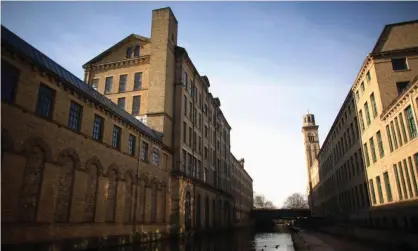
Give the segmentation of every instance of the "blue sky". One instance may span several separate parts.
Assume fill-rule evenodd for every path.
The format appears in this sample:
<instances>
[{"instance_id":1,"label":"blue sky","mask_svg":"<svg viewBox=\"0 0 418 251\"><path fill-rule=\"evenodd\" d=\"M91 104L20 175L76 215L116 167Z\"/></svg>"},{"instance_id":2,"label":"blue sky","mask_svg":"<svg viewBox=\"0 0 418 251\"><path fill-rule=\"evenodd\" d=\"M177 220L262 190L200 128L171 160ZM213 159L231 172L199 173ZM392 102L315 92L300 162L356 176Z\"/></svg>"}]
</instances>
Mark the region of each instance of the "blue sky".
<instances>
[{"instance_id":1,"label":"blue sky","mask_svg":"<svg viewBox=\"0 0 418 251\"><path fill-rule=\"evenodd\" d=\"M221 98L221 107L231 126L231 150L237 158L245 157L245 167L254 180L254 190L264 195L277 206L281 206L286 197L294 192L305 193L307 177L301 129L303 116L308 110L315 114L320 133L320 141L323 141L366 55L370 52L385 24L418 19L418 3L409 2L200 2L1 2L1 23L83 80L82 64L133 32L150 38L151 28L151 15L153 9L170 6L179 22L178 44L186 48L200 74L209 76L212 94Z\"/></svg>"}]
</instances>

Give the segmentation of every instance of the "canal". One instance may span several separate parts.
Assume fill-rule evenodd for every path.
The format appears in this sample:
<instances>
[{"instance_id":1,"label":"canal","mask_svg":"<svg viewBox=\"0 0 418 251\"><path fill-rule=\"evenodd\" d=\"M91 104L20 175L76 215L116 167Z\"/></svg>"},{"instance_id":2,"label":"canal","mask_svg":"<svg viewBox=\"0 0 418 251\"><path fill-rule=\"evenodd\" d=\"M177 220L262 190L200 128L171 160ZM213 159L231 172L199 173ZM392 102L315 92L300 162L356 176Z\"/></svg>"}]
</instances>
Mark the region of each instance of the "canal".
<instances>
[{"instance_id":1,"label":"canal","mask_svg":"<svg viewBox=\"0 0 418 251\"><path fill-rule=\"evenodd\" d=\"M293 244L290 233L278 229L273 232L257 232L252 229L242 229L233 231L213 234L207 234L203 236L196 236L181 240L162 241L132 246L125 246L109 249L105 249L111 251L193 251L266 251L270 250L283 251L294 251Z\"/></svg>"}]
</instances>

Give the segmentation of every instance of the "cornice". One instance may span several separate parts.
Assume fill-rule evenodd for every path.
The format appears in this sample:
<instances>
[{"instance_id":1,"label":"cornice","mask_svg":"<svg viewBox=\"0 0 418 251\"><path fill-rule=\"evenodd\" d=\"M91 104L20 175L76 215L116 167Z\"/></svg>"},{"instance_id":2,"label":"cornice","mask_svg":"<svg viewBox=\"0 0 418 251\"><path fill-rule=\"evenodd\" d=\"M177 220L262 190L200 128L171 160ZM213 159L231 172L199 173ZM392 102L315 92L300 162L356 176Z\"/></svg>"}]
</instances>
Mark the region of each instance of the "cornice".
<instances>
[{"instance_id":1,"label":"cornice","mask_svg":"<svg viewBox=\"0 0 418 251\"><path fill-rule=\"evenodd\" d=\"M122 68L130 66L139 65L149 64L150 62L150 57L148 54L147 56L143 56L136 58L122 59L124 60L108 62L100 64L96 64L89 66L86 70L87 72L91 70L98 71L103 71Z\"/></svg>"}]
</instances>

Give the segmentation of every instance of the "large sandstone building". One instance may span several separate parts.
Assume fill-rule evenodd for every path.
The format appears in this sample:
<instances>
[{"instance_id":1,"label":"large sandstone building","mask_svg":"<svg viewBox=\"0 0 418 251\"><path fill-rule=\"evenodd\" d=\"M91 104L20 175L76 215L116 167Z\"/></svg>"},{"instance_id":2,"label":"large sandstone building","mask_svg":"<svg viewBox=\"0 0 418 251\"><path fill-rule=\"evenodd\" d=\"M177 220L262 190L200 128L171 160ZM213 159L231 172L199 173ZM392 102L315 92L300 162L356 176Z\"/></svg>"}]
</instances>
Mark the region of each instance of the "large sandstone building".
<instances>
[{"instance_id":1,"label":"large sandstone building","mask_svg":"<svg viewBox=\"0 0 418 251\"><path fill-rule=\"evenodd\" d=\"M246 225L250 224L249 213L252 208L252 180L244 168L244 159L238 160L230 153L230 133L231 127L220 109L221 103L209 90L210 86L209 78L199 74L184 48L177 45L177 21L170 8L153 10L151 38L132 34L85 64L85 80L79 79L16 35L2 26L2 240L4 244L20 243L51 242L60 239L74 240L75 245L90 245L94 238L122 237L118 241L130 241L126 237L149 240L173 233L183 233L190 230L207 230Z\"/></svg>"},{"instance_id":2,"label":"large sandstone building","mask_svg":"<svg viewBox=\"0 0 418 251\"><path fill-rule=\"evenodd\" d=\"M330 217L338 221L350 220L361 225L389 228L400 228L411 230L418 228L418 134L417 130L418 102L418 20L409 22L398 23L385 26L373 50L366 58L321 148L319 150L318 129L313 115L309 114L304 117L303 131L306 153L309 182L308 186L310 206L314 215Z\"/></svg>"}]
</instances>

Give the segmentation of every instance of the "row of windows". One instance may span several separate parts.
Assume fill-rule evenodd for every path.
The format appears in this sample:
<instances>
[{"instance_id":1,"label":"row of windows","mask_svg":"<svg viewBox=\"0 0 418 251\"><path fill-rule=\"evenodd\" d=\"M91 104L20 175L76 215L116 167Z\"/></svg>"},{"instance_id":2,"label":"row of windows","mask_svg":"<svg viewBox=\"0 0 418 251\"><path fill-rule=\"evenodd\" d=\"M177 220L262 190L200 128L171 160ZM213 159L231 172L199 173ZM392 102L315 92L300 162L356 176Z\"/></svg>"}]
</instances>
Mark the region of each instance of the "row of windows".
<instances>
[{"instance_id":1,"label":"row of windows","mask_svg":"<svg viewBox=\"0 0 418 251\"><path fill-rule=\"evenodd\" d=\"M382 136L380 131L378 131L375 136L377 143L377 150L379 153L379 155L377 155L376 151L375 141L373 135L369 140L369 141L363 144L364 158L365 158L366 166L369 167L371 163L370 161L369 148L370 146L370 151L372 158L373 163L377 163L377 157L378 156L382 159L385 155L383 144Z\"/></svg>"},{"instance_id":2,"label":"row of windows","mask_svg":"<svg viewBox=\"0 0 418 251\"><path fill-rule=\"evenodd\" d=\"M374 120L377 116L378 115L376 102L375 99L374 93L373 92L370 96L370 100L372 111L373 118ZM371 120L368 102L366 101L363 107L364 107L365 114L367 126L368 126L371 124ZM362 109L360 109L358 114L359 118L360 125L361 131L364 131L365 129L365 124L364 122Z\"/></svg>"},{"instance_id":3,"label":"row of windows","mask_svg":"<svg viewBox=\"0 0 418 251\"><path fill-rule=\"evenodd\" d=\"M370 71L369 70L366 74L366 82L369 83L370 83L371 77ZM360 85L361 94L363 94L365 91L365 85L363 80ZM358 101L360 97L358 89L355 94L355 99Z\"/></svg>"},{"instance_id":4,"label":"row of windows","mask_svg":"<svg viewBox=\"0 0 418 251\"><path fill-rule=\"evenodd\" d=\"M417 137L417 128L412 109L410 105L404 109L403 113L399 113L397 117L396 117L386 125L386 131L389 142L389 146L390 152L392 152L408 142L408 141L413 139ZM406 128L405 128L404 117L405 116ZM407 135L406 127L408 129L408 133Z\"/></svg>"},{"instance_id":5,"label":"row of windows","mask_svg":"<svg viewBox=\"0 0 418 251\"><path fill-rule=\"evenodd\" d=\"M129 74L124 74L119 76L119 82L118 93L122 93L127 91L128 75ZM142 72L136 72L135 74L134 72L134 77L133 82L134 82L132 91L137 91L142 89ZM108 94L112 93L113 83L113 76L109 76L105 78L105 85L104 94ZM97 78L92 80L91 85L93 89L98 90L99 84L99 78L98 80Z\"/></svg>"},{"instance_id":6,"label":"row of windows","mask_svg":"<svg viewBox=\"0 0 418 251\"><path fill-rule=\"evenodd\" d=\"M132 58L132 56L135 57L139 57L140 55L140 45L136 45L133 47L128 47L126 50L126 58Z\"/></svg>"},{"instance_id":7,"label":"row of windows","mask_svg":"<svg viewBox=\"0 0 418 251\"><path fill-rule=\"evenodd\" d=\"M363 161L361 157L361 150L357 151L359 152L354 153L354 155L349 158L337 171L337 180L339 184L345 183L346 182L352 178L352 177L360 175L364 170Z\"/></svg>"}]
</instances>

